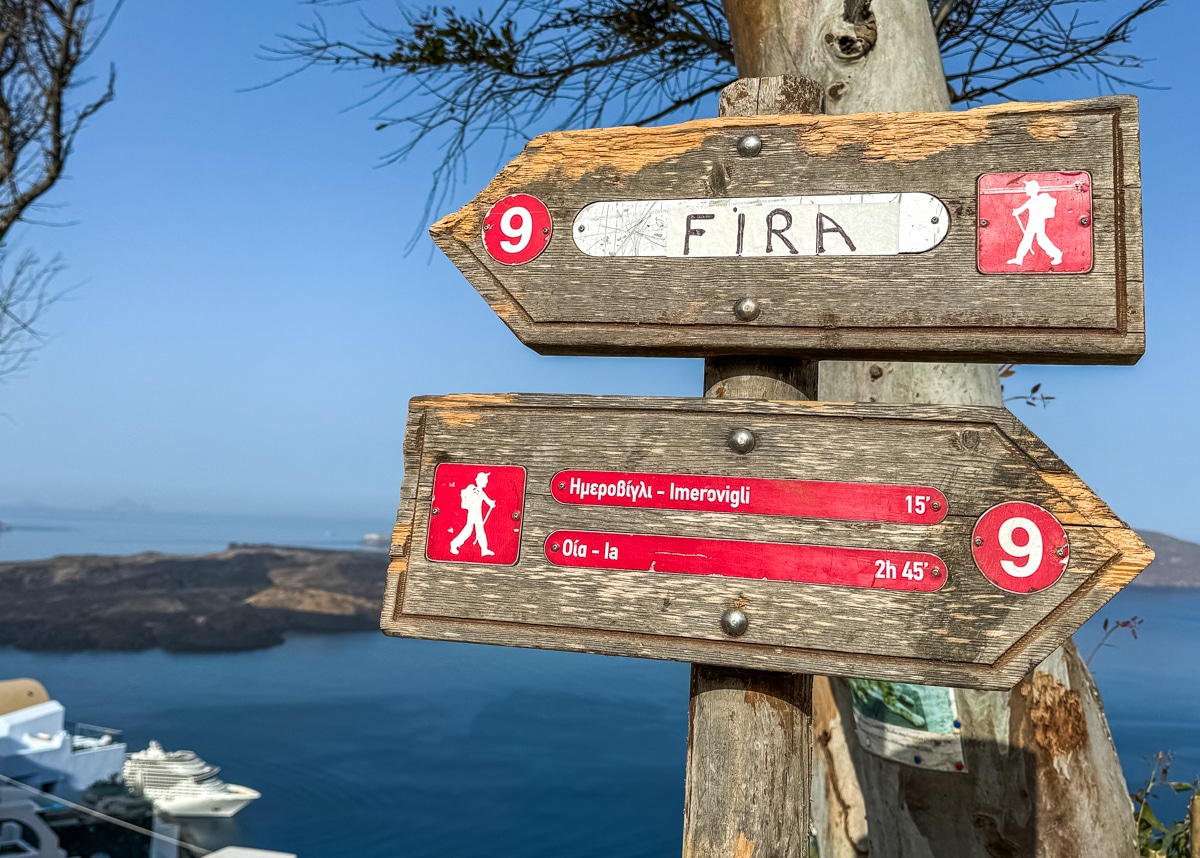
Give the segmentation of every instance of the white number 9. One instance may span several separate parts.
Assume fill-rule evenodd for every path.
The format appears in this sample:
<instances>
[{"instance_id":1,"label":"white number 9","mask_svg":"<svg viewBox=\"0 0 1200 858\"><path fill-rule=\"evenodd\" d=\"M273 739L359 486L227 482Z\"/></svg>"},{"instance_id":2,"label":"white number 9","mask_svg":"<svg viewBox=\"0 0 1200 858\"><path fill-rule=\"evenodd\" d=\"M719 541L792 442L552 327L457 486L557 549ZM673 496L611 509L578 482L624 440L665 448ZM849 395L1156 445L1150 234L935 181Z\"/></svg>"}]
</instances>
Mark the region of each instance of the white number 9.
<instances>
[{"instance_id":1,"label":"white number 9","mask_svg":"<svg viewBox=\"0 0 1200 858\"><path fill-rule=\"evenodd\" d=\"M532 238L533 226L533 218L528 209L522 206L513 206L505 211L500 219L499 227L501 232L506 238L499 242L500 248L509 253L518 253L525 249ZM519 225L513 222L519 219Z\"/></svg>"},{"instance_id":2,"label":"white number 9","mask_svg":"<svg viewBox=\"0 0 1200 858\"><path fill-rule=\"evenodd\" d=\"M1031 520L1023 517L1013 517L1004 521L998 529L998 541L1003 551L1014 558L1024 558L1025 562L1021 565L1011 560L1001 560L1001 566L1008 575L1017 578L1027 578L1035 574L1040 566L1043 558L1043 539L1041 531ZM1018 530L1024 531L1027 538L1026 544L1022 546L1016 545L1013 539L1013 533Z\"/></svg>"}]
</instances>

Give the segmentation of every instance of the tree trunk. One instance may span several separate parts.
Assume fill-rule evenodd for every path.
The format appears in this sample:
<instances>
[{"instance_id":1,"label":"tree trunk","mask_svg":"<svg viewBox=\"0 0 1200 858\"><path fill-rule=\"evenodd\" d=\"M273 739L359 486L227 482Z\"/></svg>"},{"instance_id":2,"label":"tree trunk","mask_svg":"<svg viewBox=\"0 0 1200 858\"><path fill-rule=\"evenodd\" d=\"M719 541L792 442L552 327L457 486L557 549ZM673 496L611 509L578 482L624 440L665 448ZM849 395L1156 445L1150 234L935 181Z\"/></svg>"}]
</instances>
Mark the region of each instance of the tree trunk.
<instances>
[{"instance_id":1,"label":"tree trunk","mask_svg":"<svg viewBox=\"0 0 1200 858\"><path fill-rule=\"evenodd\" d=\"M850 688L844 680L818 678L814 687L813 728L818 741L813 759L813 817L823 858L871 855L883 858L995 858L1136 855L1131 805L1094 682L1070 643L1052 655L1011 693L960 691L954 693L961 733L964 771L932 771L875 755L863 748L856 730ZM826 113L947 110L949 101L927 0L724 0L741 78L791 74L816 79L826 90ZM824 400L1000 405L1002 399L994 366L865 362L821 362L819 396Z\"/></svg>"}]
</instances>

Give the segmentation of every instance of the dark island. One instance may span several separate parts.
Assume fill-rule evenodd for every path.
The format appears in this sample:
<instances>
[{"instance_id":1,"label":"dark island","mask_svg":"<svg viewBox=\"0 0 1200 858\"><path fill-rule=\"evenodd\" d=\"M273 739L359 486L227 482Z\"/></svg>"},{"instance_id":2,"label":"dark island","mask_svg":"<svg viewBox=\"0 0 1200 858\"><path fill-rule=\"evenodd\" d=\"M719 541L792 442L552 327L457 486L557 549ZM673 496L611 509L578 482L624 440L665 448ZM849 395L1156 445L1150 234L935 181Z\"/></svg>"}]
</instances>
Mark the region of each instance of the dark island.
<instances>
[{"instance_id":1,"label":"dark island","mask_svg":"<svg viewBox=\"0 0 1200 858\"><path fill-rule=\"evenodd\" d=\"M287 632L333 632L378 630L388 555L380 552L323 550L254 545L232 545L224 552L196 556L174 555L150 552L122 557L90 555L57 557L45 560L0 563L0 644L27 650L52 651L108 650L133 651L155 648L178 652L251 650L279 645Z\"/></svg>"},{"instance_id":2,"label":"dark island","mask_svg":"<svg viewBox=\"0 0 1200 858\"><path fill-rule=\"evenodd\" d=\"M145 553L123 557L91 555L55 557L47 560L0 563L0 645L42 651L122 650L132 651L156 648L179 652L252 650L279 645L287 632L334 632L378 630L388 555L375 551L337 551L257 545L232 545L224 552L198 556ZM1135 586L1200 587L1200 545L1150 531L1140 533L1157 554L1156 561L1133 582Z\"/></svg>"},{"instance_id":3,"label":"dark island","mask_svg":"<svg viewBox=\"0 0 1200 858\"><path fill-rule=\"evenodd\" d=\"M1133 581L1134 585L1162 587L1200 587L1200 544L1190 542L1152 531L1138 531L1142 538L1155 553L1155 561Z\"/></svg>"}]
</instances>

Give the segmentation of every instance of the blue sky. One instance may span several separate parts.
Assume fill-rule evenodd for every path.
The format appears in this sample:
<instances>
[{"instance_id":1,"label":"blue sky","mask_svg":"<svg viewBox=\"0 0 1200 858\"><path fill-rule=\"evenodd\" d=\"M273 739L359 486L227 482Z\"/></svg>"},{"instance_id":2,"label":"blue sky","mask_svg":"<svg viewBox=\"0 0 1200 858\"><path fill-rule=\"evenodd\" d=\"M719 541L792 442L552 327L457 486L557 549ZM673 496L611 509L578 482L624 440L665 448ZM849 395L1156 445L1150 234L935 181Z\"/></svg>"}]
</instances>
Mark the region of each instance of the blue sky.
<instances>
[{"instance_id":1,"label":"blue sky","mask_svg":"<svg viewBox=\"0 0 1200 858\"><path fill-rule=\"evenodd\" d=\"M409 396L451 392L539 391L696 396L702 387L700 361L542 358L522 346L427 239L406 257L405 244L420 222L436 152L427 148L398 166L376 166L399 139L396 132L375 132L369 111L351 107L364 96L361 76L313 72L249 92L283 70L257 56L310 12L294 0L208 0L203 4L128 0L92 67L97 75L116 62L118 96L81 136L68 172L39 216L72 225L22 227L11 244L66 259L61 285L78 287L45 321L53 341L23 373L0 386L0 507L28 501L63 507L100 507L124 498L174 511L356 516L386 524L394 515L402 473L401 443ZM1200 28L1198 5L1178 0L1140 26L1133 50L1156 59L1146 73L1167 90L1141 90L1149 348L1136 368L1025 367L1010 384L1017 391L1039 381L1058 399L1047 409L1012 406L1022 418L1131 524L1199 541L1195 327L1200 314L1195 278L1195 123L1186 118L1200 98L1188 35ZM520 145L478 152L476 166L446 210L469 198ZM1028 86L1020 95L1031 100L1089 97L1096 85L1067 77Z\"/></svg>"}]
</instances>

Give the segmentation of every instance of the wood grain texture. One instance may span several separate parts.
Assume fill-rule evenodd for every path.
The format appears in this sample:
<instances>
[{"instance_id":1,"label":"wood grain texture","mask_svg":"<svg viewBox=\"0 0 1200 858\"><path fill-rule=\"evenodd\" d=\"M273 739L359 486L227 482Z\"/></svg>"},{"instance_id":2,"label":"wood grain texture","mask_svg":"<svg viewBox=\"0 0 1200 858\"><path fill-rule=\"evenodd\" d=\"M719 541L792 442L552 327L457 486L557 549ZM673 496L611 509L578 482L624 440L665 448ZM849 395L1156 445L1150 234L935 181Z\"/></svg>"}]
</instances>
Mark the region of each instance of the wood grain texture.
<instances>
[{"instance_id":1,"label":"wood grain texture","mask_svg":"<svg viewBox=\"0 0 1200 858\"><path fill-rule=\"evenodd\" d=\"M1190 814L1191 836L1191 858L1200 858L1200 795L1194 795L1191 800L1189 806Z\"/></svg>"},{"instance_id":2,"label":"wood grain texture","mask_svg":"<svg viewBox=\"0 0 1200 858\"><path fill-rule=\"evenodd\" d=\"M812 675L692 664L691 670L686 791L683 844L683 858L722 858L729 855L766 854L789 858L807 858L809 850L812 737ZM705 360L704 379L705 396L718 399L807 400L816 399L818 362L735 355ZM814 81L788 76L739 80L722 90L719 105L720 116L821 112L824 92Z\"/></svg>"},{"instance_id":3,"label":"wood grain texture","mask_svg":"<svg viewBox=\"0 0 1200 858\"><path fill-rule=\"evenodd\" d=\"M783 401L816 399L818 362L793 360L782 358L747 356L729 356L706 359L704 371L704 395L709 398L726 399L757 399Z\"/></svg>"},{"instance_id":4,"label":"wood grain texture","mask_svg":"<svg viewBox=\"0 0 1200 858\"><path fill-rule=\"evenodd\" d=\"M722 117L791 114L820 114L824 112L825 95L821 85L810 79L787 74L773 76L740 78L721 90L718 107L718 115Z\"/></svg>"},{"instance_id":5,"label":"wood grain texture","mask_svg":"<svg viewBox=\"0 0 1200 858\"><path fill-rule=\"evenodd\" d=\"M1063 463L1006 410L996 408L507 395L417 398L411 402L405 472L383 628L393 634L601 652L765 669L846 675L983 688L1009 688L1103 605L1153 558L1148 549ZM947 563L948 581L939 592L919 594L732 578L557 567L545 559L543 542L557 528L935 552ZM937 526L901 525L749 515L563 505L551 497L550 480L562 468L927 485L945 492L949 515ZM424 555L435 466L443 462L514 464L528 469L520 561L513 567L427 561ZM1045 591L1019 596L996 589L974 566L969 538L975 522L991 505L1011 500L1037 504L1057 516L1070 538L1070 561L1062 579ZM733 641L719 628L720 615L737 602L753 620L747 634ZM759 441L750 455L734 454L725 443L735 428L750 428Z\"/></svg>"},{"instance_id":6,"label":"wood grain texture","mask_svg":"<svg viewBox=\"0 0 1200 858\"><path fill-rule=\"evenodd\" d=\"M706 858L734 855L767 855L782 858L808 858L807 812L811 786L812 731L812 676L701 665L692 666L687 791L685 803L683 857Z\"/></svg>"},{"instance_id":7,"label":"wood grain texture","mask_svg":"<svg viewBox=\"0 0 1200 858\"><path fill-rule=\"evenodd\" d=\"M952 113L909 113L820 116L723 117L658 128L609 128L538 136L469 205L433 225L434 239L521 340L541 353L675 355L771 354L804 357L1072 363L1134 363L1144 350L1144 327L1138 110L1135 97L1117 96L1079 102L1010 104ZM576 248L568 227L583 206L603 200L672 199L873 192L926 192L940 197L951 213L950 232L940 246L927 253L874 258L826 257L683 259L587 256ZM1087 169L1093 177L1094 269L1086 275L982 275L976 270L976 178L982 172L1019 172ZM514 192L530 193L547 203L556 227L546 252L525 265L501 266L482 249L481 222L492 203ZM744 297L757 299L762 313L750 322L737 320L731 308ZM762 155L739 157L736 142L751 131L763 139Z\"/></svg>"}]
</instances>

